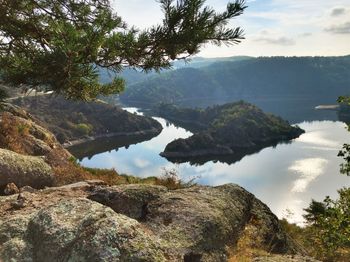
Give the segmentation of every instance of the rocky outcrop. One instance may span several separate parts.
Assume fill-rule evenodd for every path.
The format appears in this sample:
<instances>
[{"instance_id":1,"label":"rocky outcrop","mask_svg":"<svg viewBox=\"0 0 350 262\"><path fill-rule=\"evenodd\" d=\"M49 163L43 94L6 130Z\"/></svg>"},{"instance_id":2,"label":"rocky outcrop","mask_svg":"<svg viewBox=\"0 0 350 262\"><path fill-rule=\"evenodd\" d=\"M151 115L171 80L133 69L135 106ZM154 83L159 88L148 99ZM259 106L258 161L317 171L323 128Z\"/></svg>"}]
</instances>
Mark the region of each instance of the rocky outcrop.
<instances>
[{"instance_id":1,"label":"rocky outcrop","mask_svg":"<svg viewBox=\"0 0 350 262\"><path fill-rule=\"evenodd\" d=\"M0 147L6 149L25 155L36 156L46 156L52 160L54 155L57 157L65 159L71 157L71 154L63 148L52 133L43 127L41 122L22 109L7 103L2 103L0 106ZM54 160L58 161L60 160L56 159Z\"/></svg>"},{"instance_id":2,"label":"rocky outcrop","mask_svg":"<svg viewBox=\"0 0 350 262\"><path fill-rule=\"evenodd\" d=\"M29 156L21 155L11 151L3 149L0 149L0 188L4 188L8 183L13 183L19 187L26 186L30 186L34 188L41 188L53 185L54 179L53 172L51 168L42 158L38 157Z\"/></svg>"},{"instance_id":3,"label":"rocky outcrop","mask_svg":"<svg viewBox=\"0 0 350 262\"><path fill-rule=\"evenodd\" d=\"M199 186L171 191L161 187L142 185L129 185L106 188L97 188L88 198L100 202L116 211L133 217L146 225L161 239L167 254L172 256L177 262L186 257L196 258L200 261L226 261L226 246L234 246L246 225L252 223L259 224L259 229L255 244L260 248L270 252L285 253L297 251L295 247L282 230L277 219L266 206L245 190L237 185L227 185L216 187L209 187ZM133 209L130 214L129 206Z\"/></svg>"},{"instance_id":4,"label":"rocky outcrop","mask_svg":"<svg viewBox=\"0 0 350 262\"><path fill-rule=\"evenodd\" d=\"M162 128L161 124L157 121L149 117L136 115L128 112L117 106L113 106L101 101L86 102L82 101L67 100L61 96L39 96L35 97L28 97L19 99L12 102L22 107L29 112L42 121L49 130L54 133L59 141L67 147L85 143L98 139L114 137L136 136L145 139L149 136L156 136L161 132Z\"/></svg>"},{"instance_id":5,"label":"rocky outcrop","mask_svg":"<svg viewBox=\"0 0 350 262\"><path fill-rule=\"evenodd\" d=\"M0 168L3 172L0 176L9 178L0 182L0 187L9 182L14 182L18 187L25 186L24 182L31 186L37 188L52 185L52 178L50 174L54 173L54 184L60 184L86 179L86 172L72 162L73 157L57 140L53 134L42 126L41 122L30 114L19 107L6 103L0 103L0 148L9 151L0 151ZM19 178L15 180L11 180L15 177Z\"/></svg>"},{"instance_id":6,"label":"rocky outcrop","mask_svg":"<svg viewBox=\"0 0 350 262\"><path fill-rule=\"evenodd\" d=\"M307 256L303 256L297 255L293 256L289 255L269 255L267 256L263 256L257 257L253 259L253 262L321 262L317 260Z\"/></svg>"},{"instance_id":7,"label":"rocky outcrop","mask_svg":"<svg viewBox=\"0 0 350 262\"><path fill-rule=\"evenodd\" d=\"M206 261L226 261L229 255L228 248L233 249L247 227L255 227L254 246L270 253L293 254L299 251L279 225L278 220L265 205L244 189L233 184L216 187L197 186L178 190L169 190L161 186L143 185L105 186L101 181L88 181L61 187L45 189L34 192L22 192L21 197L26 201L22 208L14 209L12 203L18 201L16 196L0 197L0 260L5 262L10 260L21 261Z\"/></svg>"},{"instance_id":8,"label":"rocky outcrop","mask_svg":"<svg viewBox=\"0 0 350 262\"><path fill-rule=\"evenodd\" d=\"M141 226L137 221L116 213L109 209L95 202L80 198L76 199L63 200L56 203L33 214L25 216L19 216L11 220L0 224L0 232L8 231L8 236L3 236L2 240L7 242L2 243L0 251L3 261L9 261L14 259L16 261L58 261L164 261L165 259L154 237Z\"/></svg>"},{"instance_id":9,"label":"rocky outcrop","mask_svg":"<svg viewBox=\"0 0 350 262\"><path fill-rule=\"evenodd\" d=\"M63 200L40 211L33 216L28 223L27 234L27 238L28 244L32 247L30 251L37 261L116 261L120 260L125 261L135 261L141 259L145 261L160 261L164 257L159 249L156 239L148 232L138 222L123 215L114 212L109 208L86 199L79 198L75 199Z\"/></svg>"}]
</instances>

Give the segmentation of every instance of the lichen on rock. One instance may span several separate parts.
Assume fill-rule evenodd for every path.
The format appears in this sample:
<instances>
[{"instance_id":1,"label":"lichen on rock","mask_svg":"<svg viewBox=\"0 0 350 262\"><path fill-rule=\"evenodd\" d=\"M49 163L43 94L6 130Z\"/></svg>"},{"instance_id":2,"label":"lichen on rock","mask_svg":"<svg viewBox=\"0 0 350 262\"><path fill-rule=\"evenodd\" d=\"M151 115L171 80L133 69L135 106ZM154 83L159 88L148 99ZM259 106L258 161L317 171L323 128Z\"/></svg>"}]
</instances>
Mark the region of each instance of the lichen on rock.
<instances>
[{"instance_id":1,"label":"lichen on rock","mask_svg":"<svg viewBox=\"0 0 350 262\"><path fill-rule=\"evenodd\" d=\"M191 261L212 262L227 261L230 255L229 250L233 250L244 234L247 227L252 228L255 247L261 249L271 258L278 258L300 253L294 242L290 240L280 226L277 218L268 208L251 194L239 186L232 184L215 187L202 186L173 190L169 190L164 187L148 185L125 185L108 187L99 181L87 181L70 185L23 193L28 205L18 210L12 210L10 204L17 196L0 196L0 260L5 262L10 261L148 261Z\"/></svg>"},{"instance_id":2,"label":"lichen on rock","mask_svg":"<svg viewBox=\"0 0 350 262\"><path fill-rule=\"evenodd\" d=\"M16 184L19 187L26 186L30 186L36 188L41 188L53 185L54 179L52 168L40 157L31 156L27 156L15 153L15 152L3 149L0 148L0 188L4 188L7 184L12 183Z\"/></svg>"}]
</instances>

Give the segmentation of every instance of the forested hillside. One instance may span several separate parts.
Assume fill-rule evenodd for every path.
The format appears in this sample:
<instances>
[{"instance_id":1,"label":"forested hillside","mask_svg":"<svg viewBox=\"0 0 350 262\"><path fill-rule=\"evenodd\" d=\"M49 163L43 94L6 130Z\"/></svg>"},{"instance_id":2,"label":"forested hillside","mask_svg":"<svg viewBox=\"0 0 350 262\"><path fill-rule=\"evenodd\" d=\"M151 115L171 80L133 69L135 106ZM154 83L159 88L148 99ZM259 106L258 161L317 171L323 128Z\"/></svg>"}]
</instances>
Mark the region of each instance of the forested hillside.
<instances>
[{"instance_id":1,"label":"forested hillside","mask_svg":"<svg viewBox=\"0 0 350 262\"><path fill-rule=\"evenodd\" d=\"M161 125L156 121L148 117L141 117L123 110L117 106L113 106L97 101L88 103L80 101L67 100L60 96L52 96L48 95L44 96L19 98L12 102L27 111L42 122L41 124L50 130L57 138L62 143L80 140L83 142L86 138L91 137L100 138L104 136L112 136L116 137L130 135L137 135L141 138L148 138L159 134L162 129Z\"/></svg>"},{"instance_id":2,"label":"forested hillside","mask_svg":"<svg viewBox=\"0 0 350 262\"><path fill-rule=\"evenodd\" d=\"M183 68L167 72L128 86L127 90L121 95L121 100L128 104L138 104L151 105L158 102L173 103L189 106L205 106L243 99L256 104L268 111L274 112L274 109L266 108L263 101L303 101L303 105L312 107L322 103L336 103L337 97L341 94L346 94L350 92L350 56L343 57L268 57L254 58L212 63L208 66L197 68Z\"/></svg>"},{"instance_id":3,"label":"forested hillside","mask_svg":"<svg viewBox=\"0 0 350 262\"><path fill-rule=\"evenodd\" d=\"M235 62L248 60L254 58L247 56L232 56L234 57L210 58L196 57L192 59L184 60L179 60L172 62L172 68L168 69L163 69L161 72L157 73L155 71L151 71L146 73L142 71L138 70L130 69L125 69L121 72L119 74L108 70L103 68L99 68L99 75L101 83L107 83L112 81L114 77L118 75L126 81L127 85L132 85L139 82L147 80L153 77L158 77L162 74L167 73L165 72L170 72L176 69L187 68L203 68L218 62Z\"/></svg>"}]
</instances>

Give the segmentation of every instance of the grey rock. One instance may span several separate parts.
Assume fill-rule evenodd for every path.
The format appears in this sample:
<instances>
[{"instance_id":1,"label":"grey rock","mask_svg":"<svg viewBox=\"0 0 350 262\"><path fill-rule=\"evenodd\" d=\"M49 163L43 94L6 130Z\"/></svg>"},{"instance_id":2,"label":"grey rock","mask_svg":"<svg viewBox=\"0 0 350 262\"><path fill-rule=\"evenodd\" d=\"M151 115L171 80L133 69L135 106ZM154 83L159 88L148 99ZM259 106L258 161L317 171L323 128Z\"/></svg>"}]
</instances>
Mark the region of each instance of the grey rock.
<instances>
[{"instance_id":1,"label":"grey rock","mask_svg":"<svg viewBox=\"0 0 350 262\"><path fill-rule=\"evenodd\" d=\"M29 186L36 188L42 188L46 186L51 186L54 181L54 176L51 168L43 159L39 157L27 156L15 153L15 152L3 149L0 149L0 187L4 187L10 183L15 183L18 187Z\"/></svg>"},{"instance_id":2,"label":"grey rock","mask_svg":"<svg viewBox=\"0 0 350 262\"><path fill-rule=\"evenodd\" d=\"M27 205L17 210L9 209L11 203L17 200L15 196L0 196L0 261L121 261L149 261L214 262L227 261L239 241L249 233L253 244L252 248L260 250L269 255L257 257L255 261L266 261L315 262L307 259L281 228L276 217L267 206L241 187L231 184L216 187L198 186L175 190L169 190L163 186L141 185L123 185L110 187L103 185L101 181L85 181L70 185L39 190L33 193L23 192Z\"/></svg>"},{"instance_id":3,"label":"grey rock","mask_svg":"<svg viewBox=\"0 0 350 262\"><path fill-rule=\"evenodd\" d=\"M268 256L263 256L254 258L253 262L320 262L320 261L313 258L307 256L293 255L270 255Z\"/></svg>"},{"instance_id":4,"label":"grey rock","mask_svg":"<svg viewBox=\"0 0 350 262\"><path fill-rule=\"evenodd\" d=\"M287 236L280 226L277 217L273 215L269 208L251 194L239 186L231 184L218 187L209 187L199 186L171 191L159 186L139 185L120 186L97 188L88 197L110 207L115 211L137 219L144 224L162 240L162 246L175 261L182 261L186 258L190 261L227 261L226 249L227 245L235 245L246 225L254 219L254 223L259 225L256 245L261 249L271 252L280 253L294 253L298 251L293 242L289 240Z\"/></svg>"},{"instance_id":5,"label":"grey rock","mask_svg":"<svg viewBox=\"0 0 350 262\"><path fill-rule=\"evenodd\" d=\"M137 221L120 214L116 213L109 208L95 202L81 198L78 199L62 200L53 205L43 208L29 216L17 216L7 223L0 224L0 260L6 261L84 261L165 261L156 238L142 227Z\"/></svg>"},{"instance_id":6,"label":"grey rock","mask_svg":"<svg viewBox=\"0 0 350 262\"><path fill-rule=\"evenodd\" d=\"M147 214L147 204L159 198L161 193L167 192L167 188L162 186L144 185L122 185L124 186L102 187L96 187L93 191L88 198L95 201L107 206L111 207L115 212L124 214L130 217L138 220L142 220Z\"/></svg>"},{"instance_id":7,"label":"grey rock","mask_svg":"<svg viewBox=\"0 0 350 262\"><path fill-rule=\"evenodd\" d=\"M33 193L37 191L37 190L33 188L30 186L23 186L25 187L21 187L20 190L21 193L26 192Z\"/></svg>"}]
</instances>

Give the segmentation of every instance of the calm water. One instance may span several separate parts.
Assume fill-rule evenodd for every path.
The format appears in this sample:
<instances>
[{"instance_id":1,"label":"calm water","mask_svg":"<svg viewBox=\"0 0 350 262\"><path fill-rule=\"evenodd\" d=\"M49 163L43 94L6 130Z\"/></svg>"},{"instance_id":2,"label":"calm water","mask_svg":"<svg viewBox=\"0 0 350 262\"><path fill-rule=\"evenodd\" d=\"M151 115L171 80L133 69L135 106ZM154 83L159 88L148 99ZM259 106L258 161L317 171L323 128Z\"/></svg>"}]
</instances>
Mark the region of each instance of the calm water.
<instances>
[{"instance_id":1,"label":"calm water","mask_svg":"<svg viewBox=\"0 0 350 262\"><path fill-rule=\"evenodd\" d=\"M186 138L192 133L168 123L163 118L154 118L162 124L164 129L160 135L148 141L106 152L97 154L89 158L85 157L81 160L81 164L88 167L109 168L115 168L118 172L136 175L142 177L162 175L164 169L176 169L181 177L186 180L196 177L198 183L208 185L219 185L227 183L237 183L251 192L268 205L275 214L281 218L288 214L287 209L294 214L288 217L291 222L302 223L303 208L307 207L312 198L319 201L323 200L326 195L336 197L338 189L344 186L350 186L350 177L339 174L339 166L342 160L336 155L343 143L350 141L350 133L346 131L344 123L333 121L315 121L298 123L307 133L287 144L280 144L275 147L266 148L255 154L246 156L239 161L231 165L219 162L208 162L200 166L195 166L188 163L180 164L174 164L159 156L160 152L164 150L166 144L176 138ZM136 108L127 108L131 112L135 112Z\"/></svg>"}]
</instances>

